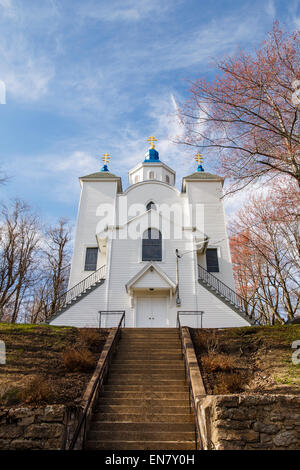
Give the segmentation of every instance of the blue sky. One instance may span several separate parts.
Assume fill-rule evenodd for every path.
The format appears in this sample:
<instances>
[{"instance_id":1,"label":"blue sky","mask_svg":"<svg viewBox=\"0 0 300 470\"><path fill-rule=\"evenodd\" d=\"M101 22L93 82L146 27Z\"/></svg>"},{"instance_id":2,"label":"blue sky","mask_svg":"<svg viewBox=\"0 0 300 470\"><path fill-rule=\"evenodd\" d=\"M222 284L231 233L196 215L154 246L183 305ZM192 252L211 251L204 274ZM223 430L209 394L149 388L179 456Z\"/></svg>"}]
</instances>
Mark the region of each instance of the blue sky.
<instances>
[{"instance_id":1,"label":"blue sky","mask_svg":"<svg viewBox=\"0 0 300 470\"><path fill-rule=\"evenodd\" d=\"M147 148L146 140L150 134L156 135L161 159L177 171L178 185L182 176L194 170L193 151L172 143L182 130L176 119L176 107L188 97L189 81L201 76L213 77L212 59L233 53L240 46L251 50L264 39L276 17L291 31L300 27L300 0L215 0L211 2L197 0L0 0L0 79L6 84L6 105L0 105L0 166L10 178L6 185L0 187L0 200L5 201L16 196L26 200L40 213L45 221L52 221L61 216L75 220L79 194L78 177L99 170L101 166L100 156L107 151L112 156L110 170L123 177L123 185L127 187L127 170L142 160ZM209 170L209 162L205 162L205 168Z\"/></svg>"}]
</instances>

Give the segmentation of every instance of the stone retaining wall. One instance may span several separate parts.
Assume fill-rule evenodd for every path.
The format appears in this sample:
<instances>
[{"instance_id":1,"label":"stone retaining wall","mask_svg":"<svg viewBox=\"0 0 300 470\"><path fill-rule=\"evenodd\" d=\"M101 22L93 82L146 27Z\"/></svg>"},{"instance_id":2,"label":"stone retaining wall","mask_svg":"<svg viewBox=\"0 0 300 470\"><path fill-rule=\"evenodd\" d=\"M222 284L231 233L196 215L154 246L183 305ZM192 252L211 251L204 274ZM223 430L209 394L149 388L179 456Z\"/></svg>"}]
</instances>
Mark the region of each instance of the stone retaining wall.
<instances>
[{"instance_id":1,"label":"stone retaining wall","mask_svg":"<svg viewBox=\"0 0 300 470\"><path fill-rule=\"evenodd\" d=\"M247 395L238 394L232 395L207 395L195 353L193 343L188 328L183 327L182 332L183 345L185 352L186 364L189 374L195 413L201 441L201 447L205 450L247 450L253 449L268 450L274 449L285 450L300 449L300 397L292 395L259 394Z\"/></svg>"},{"instance_id":2,"label":"stone retaining wall","mask_svg":"<svg viewBox=\"0 0 300 470\"><path fill-rule=\"evenodd\" d=\"M64 405L50 405L42 407L25 406L14 408L8 408L0 407L0 450L36 450L40 449L55 450L65 449L76 424L78 419L78 415L80 412L80 408L72 407L68 407Z\"/></svg>"},{"instance_id":3,"label":"stone retaining wall","mask_svg":"<svg viewBox=\"0 0 300 470\"><path fill-rule=\"evenodd\" d=\"M198 399L198 416L204 448L220 450L235 449L285 450L300 449L300 398L292 395L239 395L220 395L203 397Z\"/></svg>"}]
</instances>

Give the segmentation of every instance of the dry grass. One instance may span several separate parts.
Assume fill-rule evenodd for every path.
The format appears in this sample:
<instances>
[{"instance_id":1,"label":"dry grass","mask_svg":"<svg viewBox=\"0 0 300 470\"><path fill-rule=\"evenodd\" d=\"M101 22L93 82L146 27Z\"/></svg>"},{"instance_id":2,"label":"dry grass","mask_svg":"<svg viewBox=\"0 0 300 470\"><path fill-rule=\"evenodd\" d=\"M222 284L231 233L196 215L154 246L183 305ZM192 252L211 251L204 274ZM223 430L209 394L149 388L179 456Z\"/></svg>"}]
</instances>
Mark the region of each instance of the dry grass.
<instances>
[{"instance_id":1,"label":"dry grass","mask_svg":"<svg viewBox=\"0 0 300 470\"><path fill-rule=\"evenodd\" d=\"M235 363L234 359L230 356L220 353L216 353L218 354L210 354L201 357L201 361L203 366L208 372L231 371L235 368Z\"/></svg>"},{"instance_id":2,"label":"dry grass","mask_svg":"<svg viewBox=\"0 0 300 470\"><path fill-rule=\"evenodd\" d=\"M86 349L81 349L77 350L73 349L68 349L63 353L62 358L64 366L69 372L80 371L87 371L93 369L96 365L94 357L90 351Z\"/></svg>"},{"instance_id":3,"label":"dry grass","mask_svg":"<svg viewBox=\"0 0 300 470\"><path fill-rule=\"evenodd\" d=\"M238 372L226 373L227 372L222 372L217 375L215 386L214 384L214 394L218 394L239 393L244 390L245 383L245 379L244 375Z\"/></svg>"},{"instance_id":4,"label":"dry grass","mask_svg":"<svg viewBox=\"0 0 300 470\"><path fill-rule=\"evenodd\" d=\"M267 393L282 393L299 394L300 380L300 367L292 363L292 343L300 338L300 325L276 325L274 326L257 326L221 329L191 329L191 334L206 389L208 394L225 393Z\"/></svg>"},{"instance_id":5,"label":"dry grass","mask_svg":"<svg viewBox=\"0 0 300 470\"><path fill-rule=\"evenodd\" d=\"M47 403L52 400L53 394L53 387L49 380L41 376L37 376L32 378L28 384L20 393L20 397L22 402L27 403Z\"/></svg>"},{"instance_id":6,"label":"dry grass","mask_svg":"<svg viewBox=\"0 0 300 470\"><path fill-rule=\"evenodd\" d=\"M103 341L103 336L100 332L100 330L97 330L89 328L84 328L79 330L79 339L82 343L83 344L83 348L87 348L89 350L93 352L98 352L102 349Z\"/></svg>"},{"instance_id":7,"label":"dry grass","mask_svg":"<svg viewBox=\"0 0 300 470\"><path fill-rule=\"evenodd\" d=\"M6 343L6 364L0 366L0 406L18 406L25 402L41 402L55 404L73 404L75 400L80 400L93 371L94 366L99 358L109 330L96 330L96 336L91 328L87 333L72 327L56 327L48 325L12 324L0 323L0 339ZM75 353L79 360L73 361L72 370L65 367L64 360L64 352L71 350L89 350L88 343L91 349L90 354L85 352Z\"/></svg>"}]
</instances>

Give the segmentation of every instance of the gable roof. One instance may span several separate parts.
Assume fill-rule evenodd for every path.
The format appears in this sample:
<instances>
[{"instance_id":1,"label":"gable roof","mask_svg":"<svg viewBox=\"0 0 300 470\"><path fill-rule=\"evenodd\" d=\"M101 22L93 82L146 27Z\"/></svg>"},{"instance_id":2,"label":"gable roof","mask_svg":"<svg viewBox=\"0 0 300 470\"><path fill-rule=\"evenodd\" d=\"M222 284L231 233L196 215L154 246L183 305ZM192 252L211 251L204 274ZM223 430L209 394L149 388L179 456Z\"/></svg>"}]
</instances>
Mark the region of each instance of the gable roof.
<instances>
[{"instance_id":1,"label":"gable roof","mask_svg":"<svg viewBox=\"0 0 300 470\"><path fill-rule=\"evenodd\" d=\"M161 279L162 282L160 287L156 285L154 286L150 285L146 287L157 287L170 288L173 292L176 288L176 285L162 269L158 266L152 262L147 263L137 274L130 279L126 285L126 291L128 292L145 276L149 273L154 271L157 277ZM143 285L138 287L144 287Z\"/></svg>"},{"instance_id":2,"label":"gable roof","mask_svg":"<svg viewBox=\"0 0 300 470\"><path fill-rule=\"evenodd\" d=\"M204 181L208 181L221 182L223 187L225 178L206 172L201 171L197 171L185 177L183 177L182 182L182 192L185 192L186 188L186 182Z\"/></svg>"},{"instance_id":3,"label":"gable roof","mask_svg":"<svg viewBox=\"0 0 300 470\"><path fill-rule=\"evenodd\" d=\"M102 171L104 172L99 172L93 173L79 178L80 182L83 181L115 181L117 182L118 192L122 192L122 181L120 177L108 171Z\"/></svg>"}]
</instances>

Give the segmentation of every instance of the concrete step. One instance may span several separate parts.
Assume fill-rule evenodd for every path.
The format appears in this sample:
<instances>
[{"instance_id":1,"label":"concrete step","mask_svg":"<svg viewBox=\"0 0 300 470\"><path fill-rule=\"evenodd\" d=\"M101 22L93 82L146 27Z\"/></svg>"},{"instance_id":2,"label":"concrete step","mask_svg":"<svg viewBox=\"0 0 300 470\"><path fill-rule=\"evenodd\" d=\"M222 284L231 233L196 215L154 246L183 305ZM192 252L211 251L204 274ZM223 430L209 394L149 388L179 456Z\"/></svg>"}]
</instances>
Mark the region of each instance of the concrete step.
<instances>
[{"instance_id":1,"label":"concrete step","mask_svg":"<svg viewBox=\"0 0 300 470\"><path fill-rule=\"evenodd\" d=\"M113 441L109 440L105 441L88 441L86 447L87 450L195 450L195 443L194 439L186 441L166 441L162 442L158 440L146 441L137 440L135 441L130 441L126 440L122 441Z\"/></svg>"},{"instance_id":2,"label":"concrete step","mask_svg":"<svg viewBox=\"0 0 300 470\"><path fill-rule=\"evenodd\" d=\"M164 368L173 367L184 368L184 361L177 358L177 360L169 361L165 359L161 361L157 358L149 358L148 360L136 358L127 359L123 358L117 361L113 361L110 367L120 367L125 368L136 367L140 367L144 365L154 368L161 367L166 367Z\"/></svg>"},{"instance_id":3,"label":"concrete step","mask_svg":"<svg viewBox=\"0 0 300 470\"><path fill-rule=\"evenodd\" d=\"M170 398L164 400L160 398L142 399L137 397L131 398L100 397L99 402L102 406L107 405L111 406L115 405L128 406L134 406L138 407L142 406L147 407L151 409L160 406L164 407L171 406L180 407L184 406L188 406L188 400L180 398L181 399L174 399Z\"/></svg>"},{"instance_id":4,"label":"concrete step","mask_svg":"<svg viewBox=\"0 0 300 470\"><path fill-rule=\"evenodd\" d=\"M138 342L133 342L129 344L121 343L118 346L118 350L122 349L123 348L127 348L131 350L134 349L144 349L152 351L164 349L173 350L177 350L178 352L182 351L182 350L181 346L175 343L160 342L149 344L146 340L144 343Z\"/></svg>"},{"instance_id":5,"label":"concrete step","mask_svg":"<svg viewBox=\"0 0 300 470\"><path fill-rule=\"evenodd\" d=\"M131 344L138 343L147 344L145 343L154 344L159 344L166 343L171 344L173 343L177 345L181 345L181 341L178 337L160 336L151 336L147 337L145 336L141 336L139 337L122 337L119 344L126 343Z\"/></svg>"},{"instance_id":6,"label":"concrete step","mask_svg":"<svg viewBox=\"0 0 300 470\"><path fill-rule=\"evenodd\" d=\"M110 373L110 377L115 376L141 376L146 377L150 376L154 378L157 376L157 378L165 377L166 379L171 378L178 378L183 380L185 376L184 373L184 369L180 370L172 369L168 370L160 369L136 370L126 369L128 370L120 369L112 369Z\"/></svg>"},{"instance_id":7,"label":"concrete step","mask_svg":"<svg viewBox=\"0 0 300 470\"><path fill-rule=\"evenodd\" d=\"M188 391L188 385L169 385L171 384L163 385L159 384L155 385L151 384L139 384L141 385L135 384L105 384L104 389L106 391L154 391L173 391L171 392L180 391Z\"/></svg>"},{"instance_id":8,"label":"concrete step","mask_svg":"<svg viewBox=\"0 0 300 470\"><path fill-rule=\"evenodd\" d=\"M140 440L147 441L153 441L154 439L160 441L191 441L195 438L195 434L193 430L188 432L182 431L184 432L176 431L178 432L158 431L149 432L145 431L121 431L115 430L113 433L110 431L90 430L88 434L88 440L95 441L106 441L104 440L115 441L123 440L132 441L136 441Z\"/></svg>"},{"instance_id":9,"label":"concrete step","mask_svg":"<svg viewBox=\"0 0 300 470\"><path fill-rule=\"evenodd\" d=\"M142 333L137 333L139 332L132 334L125 333L122 329L121 336L121 341L124 339L146 339L150 341L152 340L150 339L161 339L172 340L176 340L180 339L180 337L177 331L174 333L165 333L157 331L158 332Z\"/></svg>"},{"instance_id":10,"label":"concrete step","mask_svg":"<svg viewBox=\"0 0 300 470\"><path fill-rule=\"evenodd\" d=\"M123 340L125 341L120 342L118 346L119 350L122 347L127 347L132 349L135 348L137 349L142 348L146 348L150 350L155 349L160 349L164 348L173 349L177 349L181 350L181 344L177 342L173 341L164 341L150 342L146 340L144 341L127 341Z\"/></svg>"},{"instance_id":11,"label":"concrete step","mask_svg":"<svg viewBox=\"0 0 300 470\"><path fill-rule=\"evenodd\" d=\"M118 361L125 361L129 360L133 361L138 360L147 361L154 361L154 362L158 361L165 362L173 360L182 360L183 357L181 353L158 354L154 352L146 352L144 351L131 353L124 351L123 353L119 352L118 355Z\"/></svg>"},{"instance_id":12,"label":"concrete step","mask_svg":"<svg viewBox=\"0 0 300 470\"><path fill-rule=\"evenodd\" d=\"M182 354L180 350L172 349L166 349L162 350L156 349L148 350L150 349L137 349L123 348L118 351L118 357L122 358L122 361L126 356L127 360L134 360L145 359L157 361L162 360L166 360L171 357L177 358L178 360L182 358Z\"/></svg>"},{"instance_id":13,"label":"concrete step","mask_svg":"<svg viewBox=\"0 0 300 470\"><path fill-rule=\"evenodd\" d=\"M194 416L188 412L182 414L176 413L178 414L145 414L145 412L141 413L120 413L118 414L114 412L110 413L100 412L96 412L93 417L93 423L97 422L104 423L117 423L118 425L122 423L127 430L127 426L138 423L153 423L153 426L157 427L157 423L168 423L167 426L171 423L193 423L194 426Z\"/></svg>"},{"instance_id":14,"label":"concrete step","mask_svg":"<svg viewBox=\"0 0 300 470\"><path fill-rule=\"evenodd\" d=\"M103 404L99 403L96 409L96 413L112 416L116 416L116 419L123 416L135 416L140 421L143 417L152 416L156 415L156 419L167 417L170 419L177 419L175 415L179 415L188 417L193 415L189 406L188 401L186 401L184 406L176 406L160 405L158 404L155 406L144 404L138 406L124 405L115 405Z\"/></svg>"},{"instance_id":15,"label":"concrete step","mask_svg":"<svg viewBox=\"0 0 300 470\"><path fill-rule=\"evenodd\" d=\"M187 383L185 377L180 379L176 378L164 378L166 377L156 378L139 376L135 377L133 376L129 377L127 376L113 375L115 376L110 376L106 382L107 385L115 385L113 384L121 385L125 384L132 385L139 385L150 386L151 384L159 386L160 385L186 385Z\"/></svg>"},{"instance_id":16,"label":"concrete step","mask_svg":"<svg viewBox=\"0 0 300 470\"><path fill-rule=\"evenodd\" d=\"M194 423L190 422L176 422L171 423L169 422L165 423L159 422L142 422L138 423L134 422L114 422L92 421L89 433L95 432L99 432L104 433L110 432L114 434L118 434L126 432L131 433L140 433L141 435L145 433L184 433L189 432L193 433L195 430Z\"/></svg>"},{"instance_id":17,"label":"concrete step","mask_svg":"<svg viewBox=\"0 0 300 470\"><path fill-rule=\"evenodd\" d=\"M188 399L188 391L178 392L168 392L164 391L160 392L152 391L144 391L142 399L145 400L149 400L158 399L162 400L177 399ZM132 399L136 399L136 395L137 395L135 391L125 391L127 392L119 391L101 391L99 399L104 398L108 398L117 399L121 398Z\"/></svg>"},{"instance_id":18,"label":"concrete step","mask_svg":"<svg viewBox=\"0 0 300 470\"><path fill-rule=\"evenodd\" d=\"M154 343L158 343L162 342L173 343L171 342L177 343L181 342L179 336L161 335L141 335L137 336L122 336L120 340L120 342L127 342L129 343L134 342L147 343L145 342Z\"/></svg>"},{"instance_id":19,"label":"concrete step","mask_svg":"<svg viewBox=\"0 0 300 470\"><path fill-rule=\"evenodd\" d=\"M122 332L126 333L130 333L135 334L138 332L144 332L151 333L159 331L162 331L168 333L177 333L178 335L178 328L160 327L157 328L153 327L152 328L146 327L125 327L127 328L122 328Z\"/></svg>"},{"instance_id":20,"label":"concrete step","mask_svg":"<svg viewBox=\"0 0 300 470\"><path fill-rule=\"evenodd\" d=\"M117 372L125 373L129 372L132 373L137 372L135 373L145 372L146 368L148 373L155 373L156 371L160 371L164 373L171 371L176 371L181 372L185 370L184 365L179 365L177 364L172 366L171 364L167 366L161 365L146 365L148 366L137 365L131 364L133 365L125 365L127 366L114 364L111 367L111 373L119 373Z\"/></svg>"}]
</instances>

